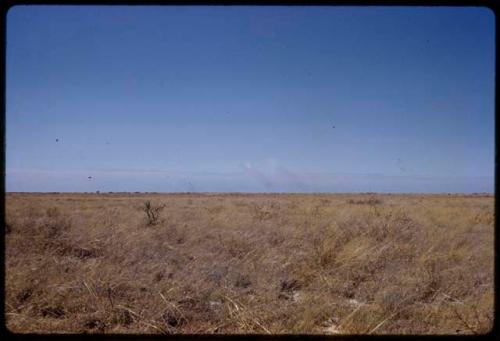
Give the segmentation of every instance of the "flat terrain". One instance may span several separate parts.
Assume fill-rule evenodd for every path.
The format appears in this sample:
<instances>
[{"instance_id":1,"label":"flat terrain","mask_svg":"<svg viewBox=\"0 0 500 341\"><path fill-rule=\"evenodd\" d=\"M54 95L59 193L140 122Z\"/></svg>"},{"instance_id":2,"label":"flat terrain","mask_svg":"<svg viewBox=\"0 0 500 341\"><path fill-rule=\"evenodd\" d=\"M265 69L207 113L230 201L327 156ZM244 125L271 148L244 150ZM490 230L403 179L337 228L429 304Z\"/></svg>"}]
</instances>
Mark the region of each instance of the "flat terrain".
<instances>
[{"instance_id":1,"label":"flat terrain","mask_svg":"<svg viewBox=\"0 0 500 341\"><path fill-rule=\"evenodd\" d=\"M330 195L265 194L29 194L6 194L5 309L7 326L12 332L51 333L294 333L455 334L485 333L491 329L493 317L494 196L341 194ZM143 207L148 199L152 209L165 204L156 222L149 223Z\"/></svg>"}]
</instances>

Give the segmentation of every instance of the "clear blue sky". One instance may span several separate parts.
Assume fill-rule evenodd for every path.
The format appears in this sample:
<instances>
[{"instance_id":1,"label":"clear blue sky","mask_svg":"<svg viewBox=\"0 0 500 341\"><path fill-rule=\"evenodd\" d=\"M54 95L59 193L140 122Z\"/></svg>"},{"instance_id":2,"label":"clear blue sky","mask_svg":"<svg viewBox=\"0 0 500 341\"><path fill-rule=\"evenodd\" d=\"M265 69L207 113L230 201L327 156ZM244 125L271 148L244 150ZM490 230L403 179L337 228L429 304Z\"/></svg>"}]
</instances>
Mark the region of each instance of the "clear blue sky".
<instances>
[{"instance_id":1,"label":"clear blue sky","mask_svg":"<svg viewBox=\"0 0 500 341\"><path fill-rule=\"evenodd\" d=\"M320 7L125 7L16 6L7 13L6 191L99 191L364 192L493 192L494 162L494 81L495 67L494 14L486 8Z\"/></svg>"}]
</instances>

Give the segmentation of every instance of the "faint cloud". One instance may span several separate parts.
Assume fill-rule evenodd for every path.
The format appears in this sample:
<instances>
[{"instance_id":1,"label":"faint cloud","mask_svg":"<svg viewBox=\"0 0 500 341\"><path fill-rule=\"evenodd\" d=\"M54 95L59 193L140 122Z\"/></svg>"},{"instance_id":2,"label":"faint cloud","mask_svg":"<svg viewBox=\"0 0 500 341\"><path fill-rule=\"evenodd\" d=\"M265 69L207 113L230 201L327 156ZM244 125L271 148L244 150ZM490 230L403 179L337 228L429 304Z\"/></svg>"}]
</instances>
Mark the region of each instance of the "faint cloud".
<instances>
[{"instance_id":1,"label":"faint cloud","mask_svg":"<svg viewBox=\"0 0 500 341\"><path fill-rule=\"evenodd\" d=\"M245 162L243 165L244 170L246 174L247 174L256 180L261 184L268 190L272 190L274 189L274 185L272 181L261 171L253 166L250 162Z\"/></svg>"},{"instance_id":2,"label":"faint cloud","mask_svg":"<svg viewBox=\"0 0 500 341\"><path fill-rule=\"evenodd\" d=\"M284 192L307 192L309 189L307 178L308 176L299 172L292 170L286 166L275 157L269 157L256 165L246 161L243 165L246 174L248 174L269 190Z\"/></svg>"},{"instance_id":3,"label":"faint cloud","mask_svg":"<svg viewBox=\"0 0 500 341\"><path fill-rule=\"evenodd\" d=\"M286 179L287 184L290 185L292 191L297 191L297 189L302 192L307 191L309 186L307 186L304 175L293 171L287 168L282 164L275 160L274 165L274 172L278 177Z\"/></svg>"}]
</instances>

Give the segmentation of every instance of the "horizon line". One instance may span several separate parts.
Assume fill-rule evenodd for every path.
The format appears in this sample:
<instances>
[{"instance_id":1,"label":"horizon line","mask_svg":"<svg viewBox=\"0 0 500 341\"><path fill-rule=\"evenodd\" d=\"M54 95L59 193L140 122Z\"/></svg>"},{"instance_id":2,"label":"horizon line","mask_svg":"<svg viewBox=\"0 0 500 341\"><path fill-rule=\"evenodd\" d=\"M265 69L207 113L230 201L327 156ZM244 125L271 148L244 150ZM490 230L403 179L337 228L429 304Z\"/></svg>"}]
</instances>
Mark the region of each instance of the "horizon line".
<instances>
[{"instance_id":1,"label":"horizon line","mask_svg":"<svg viewBox=\"0 0 500 341\"><path fill-rule=\"evenodd\" d=\"M96 191L92 192L86 191L35 191L37 192L29 191L5 191L4 194L90 194L94 195L105 194L200 194L204 195L209 194L209 195L216 194L257 194L255 195L269 194L274 195L279 194L286 195L290 194L303 195L334 195L357 194L355 195L366 194L371 195L375 194L382 195L495 195L495 192L242 192L244 191L239 192L235 191L231 192L195 192L191 191L175 192L154 192L132 191Z\"/></svg>"}]
</instances>

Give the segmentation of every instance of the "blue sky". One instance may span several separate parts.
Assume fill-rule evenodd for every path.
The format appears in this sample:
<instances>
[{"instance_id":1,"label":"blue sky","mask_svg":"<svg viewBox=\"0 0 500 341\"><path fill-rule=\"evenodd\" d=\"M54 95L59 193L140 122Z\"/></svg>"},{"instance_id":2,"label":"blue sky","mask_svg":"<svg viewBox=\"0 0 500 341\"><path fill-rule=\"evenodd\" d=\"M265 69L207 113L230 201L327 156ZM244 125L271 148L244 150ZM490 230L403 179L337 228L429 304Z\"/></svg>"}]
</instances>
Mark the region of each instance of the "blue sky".
<instances>
[{"instance_id":1,"label":"blue sky","mask_svg":"<svg viewBox=\"0 0 500 341\"><path fill-rule=\"evenodd\" d=\"M194 191L229 192L493 192L494 162L494 34L495 16L489 9L476 7L285 7L231 6L135 7L16 6L7 13L6 191L147 191L170 192Z\"/></svg>"}]
</instances>

